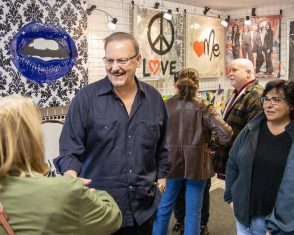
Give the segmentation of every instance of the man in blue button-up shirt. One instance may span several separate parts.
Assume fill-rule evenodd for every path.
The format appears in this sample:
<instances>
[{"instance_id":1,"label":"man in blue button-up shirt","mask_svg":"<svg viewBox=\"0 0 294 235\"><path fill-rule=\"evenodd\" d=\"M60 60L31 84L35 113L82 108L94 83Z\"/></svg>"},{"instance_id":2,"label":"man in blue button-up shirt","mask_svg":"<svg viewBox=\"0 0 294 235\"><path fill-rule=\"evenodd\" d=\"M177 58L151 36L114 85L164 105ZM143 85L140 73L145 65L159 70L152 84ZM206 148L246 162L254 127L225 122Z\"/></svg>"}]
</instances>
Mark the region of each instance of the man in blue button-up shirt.
<instances>
[{"instance_id":1,"label":"man in blue button-up shirt","mask_svg":"<svg viewBox=\"0 0 294 235\"><path fill-rule=\"evenodd\" d=\"M104 60L107 76L103 79L89 85L82 89L72 101L64 125L60 139L60 156L53 161L60 173L92 179L90 187L105 190L112 195L118 204L123 214L123 226L116 234L151 234L154 213L161 199L161 192L165 190L165 179L169 168L168 153L165 144L167 117L166 109L160 94L152 87L138 80L134 74L141 58L137 41L130 34L118 32L111 35L105 39L105 56Z\"/></svg>"}]
</instances>

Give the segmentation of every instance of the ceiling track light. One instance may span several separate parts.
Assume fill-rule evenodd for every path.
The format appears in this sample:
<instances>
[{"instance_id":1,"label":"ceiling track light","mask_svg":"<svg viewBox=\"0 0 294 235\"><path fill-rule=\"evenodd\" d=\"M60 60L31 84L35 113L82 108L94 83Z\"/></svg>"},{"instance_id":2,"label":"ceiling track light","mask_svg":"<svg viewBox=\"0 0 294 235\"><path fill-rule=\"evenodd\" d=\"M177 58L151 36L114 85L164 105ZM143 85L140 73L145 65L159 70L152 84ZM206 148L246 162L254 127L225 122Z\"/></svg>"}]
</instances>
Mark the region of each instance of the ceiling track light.
<instances>
[{"instance_id":1,"label":"ceiling track light","mask_svg":"<svg viewBox=\"0 0 294 235\"><path fill-rule=\"evenodd\" d=\"M256 16L256 8L252 8L251 16L254 17Z\"/></svg>"},{"instance_id":2,"label":"ceiling track light","mask_svg":"<svg viewBox=\"0 0 294 235\"><path fill-rule=\"evenodd\" d=\"M117 26L118 19L116 18L112 18L112 20L108 22L108 27L113 30L115 30Z\"/></svg>"},{"instance_id":3,"label":"ceiling track light","mask_svg":"<svg viewBox=\"0 0 294 235\"><path fill-rule=\"evenodd\" d=\"M157 1L154 6L154 9L158 9L160 5L159 1L158 3Z\"/></svg>"},{"instance_id":4,"label":"ceiling track light","mask_svg":"<svg viewBox=\"0 0 294 235\"><path fill-rule=\"evenodd\" d=\"M171 9L167 9L169 10L165 13L164 13L163 17L168 20L171 21L172 19L172 10Z\"/></svg>"},{"instance_id":5,"label":"ceiling track light","mask_svg":"<svg viewBox=\"0 0 294 235\"><path fill-rule=\"evenodd\" d=\"M108 27L113 30L115 30L117 25L118 19L114 17L113 17L107 12L103 10L97 8L96 5L93 5L89 7L86 11L87 15L91 15L94 10L100 11L104 13L107 17L107 18L110 17L111 19L112 20L108 20Z\"/></svg>"},{"instance_id":6,"label":"ceiling track light","mask_svg":"<svg viewBox=\"0 0 294 235\"><path fill-rule=\"evenodd\" d=\"M251 25L251 21L249 16L246 16L244 23L244 25L248 25L247 26Z\"/></svg>"},{"instance_id":7,"label":"ceiling track light","mask_svg":"<svg viewBox=\"0 0 294 235\"><path fill-rule=\"evenodd\" d=\"M230 15L228 15L226 19L221 22L221 24L225 27L227 27L230 20Z\"/></svg>"},{"instance_id":8,"label":"ceiling track light","mask_svg":"<svg viewBox=\"0 0 294 235\"><path fill-rule=\"evenodd\" d=\"M203 9L203 14L206 15L207 15L207 14L210 9L211 8L206 6L204 10Z\"/></svg>"}]
</instances>

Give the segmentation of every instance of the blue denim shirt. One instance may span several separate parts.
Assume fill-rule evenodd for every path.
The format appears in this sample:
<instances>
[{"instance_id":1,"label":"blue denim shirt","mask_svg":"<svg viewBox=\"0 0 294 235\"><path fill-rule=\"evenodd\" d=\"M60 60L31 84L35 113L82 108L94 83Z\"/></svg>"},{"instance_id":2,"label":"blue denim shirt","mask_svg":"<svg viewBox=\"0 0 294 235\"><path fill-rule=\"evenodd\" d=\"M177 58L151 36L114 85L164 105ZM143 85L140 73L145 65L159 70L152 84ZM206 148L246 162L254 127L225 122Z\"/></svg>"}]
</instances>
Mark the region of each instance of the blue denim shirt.
<instances>
[{"instance_id":1,"label":"blue denim shirt","mask_svg":"<svg viewBox=\"0 0 294 235\"><path fill-rule=\"evenodd\" d=\"M81 89L71 103L60 138L60 156L53 161L58 172L63 173L68 170L75 170L80 177L92 179L91 187L106 191L112 195L118 204L123 214L123 226L132 226L136 223L141 224L153 215L161 199L161 195L155 184L157 179L166 177L170 164L165 140L167 120L167 113L161 95L151 86L136 79L138 90L129 116L123 103L118 96L114 93L112 85L107 77Z\"/></svg>"}]
</instances>

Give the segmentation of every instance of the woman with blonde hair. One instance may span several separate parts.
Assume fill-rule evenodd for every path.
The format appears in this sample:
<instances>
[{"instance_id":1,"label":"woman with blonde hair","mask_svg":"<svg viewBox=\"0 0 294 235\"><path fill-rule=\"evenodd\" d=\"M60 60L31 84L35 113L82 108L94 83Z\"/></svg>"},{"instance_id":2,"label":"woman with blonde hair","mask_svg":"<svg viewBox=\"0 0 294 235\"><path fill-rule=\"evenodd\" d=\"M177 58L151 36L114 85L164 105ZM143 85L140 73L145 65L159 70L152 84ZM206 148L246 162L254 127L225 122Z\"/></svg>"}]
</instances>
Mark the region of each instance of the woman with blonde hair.
<instances>
[{"instance_id":1,"label":"woman with blonde hair","mask_svg":"<svg viewBox=\"0 0 294 235\"><path fill-rule=\"evenodd\" d=\"M184 228L184 235L199 235L200 231L200 218L203 193L207 179L211 178L214 174L210 151L218 147L225 146L230 143L232 132L231 127L226 124L219 113L217 113L211 104L201 98L196 98L196 93L199 88L199 76L198 71L192 68L185 68L179 74L174 83L176 90L176 95L166 101L166 105L168 114L167 139L167 146L169 153L169 159L171 162L171 168L168 175L165 192L163 192L162 199L156 214L153 230L153 235L166 235L170 218L174 205L175 200L181 189L182 185L186 185L186 218Z\"/></svg>"},{"instance_id":2,"label":"woman with blonde hair","mask_svg":"<svg viewBox=\"0 0 294 235\"><path fill-rule=\"evenodd\" d=\"M88 188L83 185L89 183L78 178L68 177L63 177L49 178L44 176L48 170L44 158L44 150L40 119L36 107L31 99L16 95L0 98L0 201L8 215L8 224L2 221L4 217L0 215L2 223L0 223L0 234L6 234L5 230L12 235L10 228L17 234L27 235L48 234L110 234L120 227L122 218L118 206L110 195L103 191L98 191Z\"/></svg>"}]
</instances>

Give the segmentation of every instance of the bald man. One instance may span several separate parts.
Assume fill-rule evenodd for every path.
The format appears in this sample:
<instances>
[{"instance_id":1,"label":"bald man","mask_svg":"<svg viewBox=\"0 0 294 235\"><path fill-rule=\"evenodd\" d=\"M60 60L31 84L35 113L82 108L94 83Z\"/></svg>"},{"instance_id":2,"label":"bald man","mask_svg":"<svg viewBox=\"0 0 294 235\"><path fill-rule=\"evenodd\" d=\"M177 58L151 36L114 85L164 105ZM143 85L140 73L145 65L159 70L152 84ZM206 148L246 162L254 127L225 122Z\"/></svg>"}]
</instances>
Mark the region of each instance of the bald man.
<instances>
[{"instance_id":1,"label":"bald man","mask_svg":"<svg viewBox=\"0 0 294 235\"><path fill-rule=\"evenodd\" d=\"M259 99L263 91L263 87L259 85L257 80L255 78L254 67L251 61L247 59L237 59L232 61L230 68L230 80L231 86L235 89L226 105L223 115L224 120L232 127L233 131L233 135L232 139L231 144L232 145L235 139L239 133L252 118L261 111L262 111L262 107ZM230 146L225 149L221 149L216 152L214 158L214 165L215 171L219 179L225 179L225 173L226 163L228 158L228 154L231 147Z\"/></svg>"}]
</instances>

